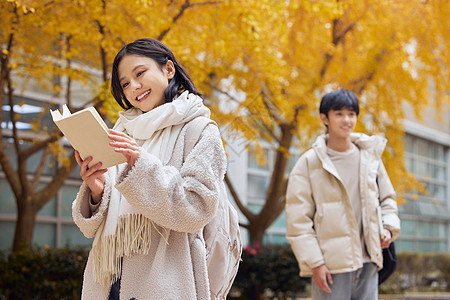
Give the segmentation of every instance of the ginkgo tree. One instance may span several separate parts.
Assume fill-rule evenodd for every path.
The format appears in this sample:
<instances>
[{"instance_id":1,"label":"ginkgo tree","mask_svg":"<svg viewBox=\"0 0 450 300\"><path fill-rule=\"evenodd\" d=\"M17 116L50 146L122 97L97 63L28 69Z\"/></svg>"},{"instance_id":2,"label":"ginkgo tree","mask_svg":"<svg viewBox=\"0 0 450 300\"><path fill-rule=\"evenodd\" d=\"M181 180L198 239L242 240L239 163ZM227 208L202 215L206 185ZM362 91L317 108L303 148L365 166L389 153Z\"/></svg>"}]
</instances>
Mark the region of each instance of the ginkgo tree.
<instances>
[{"instance_id":1,"label":"ginkgo tree","mask_svg":"<svg viewBox=\"0 0 450 300\"><path fill-rule=\"evenodd\" d=\"M19 129L20 115L17 111L23 103L16 103L15 96L20 93L21 85L26 87L34 80L52 95L57 95L71 105L71 83L78 80L87 82L91 79L84 70L72 66L73 51L77 48L72 44L78 42L70 27L75 28L74 22L62 22L57 19L67 17L69 13L62 4L55 1L42 2L38 1L0 1L0 7L2 14L0 42L2 48L1 59L0 99L5 99L3 107L8 107L11 129L6 133L4 127L0 129L0 135L12 137L12 146L7 138L3 138L0 147L0 165L13 193L17 207L17 218L12 248L14 251L31 245L33 231L37 212L54 197L76 165L73 155L65 156L65 152L60 143L61 134L56 131L51 131L42 124L40 119L33 120L32 128L35 134L27 134ZM61 158L61 163L49 182L43 185L40 180L46 166L51 162L51 155ZM97 50L101 56L101 44L95 41L88 44L93 50ZM36 157L40 162L32 171L28 165L30 159ZM55 80L65 76L67 80L63 86ZM48 99L49 105L55 98L50 95ZM41 113L48 113L48 107L44 107ZM69 10L76 16L81 11ZM15 155L7 155L11 152Z\"/></svg>"},{"instance_id":2,"label":"ginkgo tree","mask_svg":"<svg viewBox=\"0 0 450 300\"><path fill-rule=\"evenodd\" d=\"M248 146L264 164L263 140L275 153L271 176L263 204L259 212L253 212L246 207L243 200L232 188L233 178L227 179L238 206L248 221L244 226L248 229L251 243L262 242L265 231L276 219L284 209L284 197L287 183L286 168L291 149L306 149L311 143L313 137L324 131L318 116L318 106L321 96L326 92L341 87L354 91L361 100L361 113L357 131L383 134L389 139L388 148L384 155L384 160L393 183L399 194L399 201L404 201L404 193L412 190L419 184L405 168L402 137L404 128L405 106L411 106L418 120L427 106L434 106L438 111L449 103L449 48L447 35L450 29L448 17L449 7L448 1L335 1L263 1L228 4L233 7L223 13L217 13L204 21L214 24L209 32L211 43L205 44L205 55L199 63L203 66L214 66L208 70L210 79L205 81L205 88L220 94L220 106L215 106L214 113L220 124L226 124L240 132L245 139L254 142ZM228 112L216 109L224 106L223 101L236 108ZM218 59L216 43L224 46Z\"/></svg>"},{"instance_id":3,"label":"ginkgo tree","mask_svg":"<svg viewBox=\"0 0 450 300\"><path fill-rule=\"evenodd\" d=\"M9 133L0 128L2 136L12 136L16 160L14 164L6 149L7 138L0 144L0 165L16 199L18 214L13 249L30 245L36 214L55 194L75 166L72 153L65 154L60 142L61 133L44 128L39 122L34 124L37 138L31 139L13 128L18 115L14 112L14 95L26 88L25 80L34 79L51 94L47 102L66 103L75 110L82 107L73 94L73 85L82 83L94 96L85 105L96 105L104 115L116 116L118 109L108 92L109 74L113 57L123 45L138 38L147 37L160 39L169 46L189 72L200 90L210 102L214 117L220 125L238 132L251 143L249 149L264 163L262 145L270 145L275 153L271 178L261 210L256 213L249 210L232 186L233 178L225 178L238 206L246 218L241 225L248 229L251 242L261 242L265 231L284 209L287 161L293 148L306 149L313 137L322 130L317 111L320 95L331 89L341 87L352 90L360 97L362 109L358 130L370 133L384 133L389 140L389 147L385 154L386 165L394 185L400 193L413 188L415 181L406 171L403 161L402 133L405 103L412 107L418 118L426 105L438 106L448 101L448 41L445 37L449 29L447 0L426 1L324 0L271 1L267 0L173 0L159 1L137 0L29 0L25 1L1 0L0 38L1 54L0 99L5 99L13 129ZM60 167L49 183L38 187L38 179L47 160L52 154L60 158ZM32 154L42 153L40 166L28 177L26 163ZM91 70L100 70L100 76L93 76ZM429 88L431 81L435 89Z\"/></svg>"},{"instance_id":4,"label":"ginkgo tree","mask_svg":"<svg viewBox=\"0 0 450 300\"><path fill-rule=\"evenodd\" d=\"M23 102L17 103L16 96L21 94L30 84L37 84L49 95L42 113L49 113L48 107L66 103L73 112L87 105L95 105L104 116L117 114L118 106L114 104L109 93L109 75L113 57L122 46L130 41L143 36L164 39L178 24L187 11L214 4L214 2L168 1L127 1L123 0L73 1L69 0L25 1L0 0L0 9L2 17L0 21L1 30L0 35L1 57L0 99L4 99L3 118L8 110L8 119L11 129L0 128L0 133L3 138L0 147L0 166L16 200L17 218L12 250L31 246L33 231L37 213L47 203L51 201L76 166L73 153L67 153L61 142L61 133L52 125L53 130L41 122L40 117L32 121L33 134L27 134L17 128L21 118L18 112ZM40 179L47 165L55 158L60 164L49 182L44 183ZM85 103L80 104L80 100L73 95L75 83L90 91L93 97ZM29 160L36 157L41 162L30 171Z\"/></svg>"}]
</instances>

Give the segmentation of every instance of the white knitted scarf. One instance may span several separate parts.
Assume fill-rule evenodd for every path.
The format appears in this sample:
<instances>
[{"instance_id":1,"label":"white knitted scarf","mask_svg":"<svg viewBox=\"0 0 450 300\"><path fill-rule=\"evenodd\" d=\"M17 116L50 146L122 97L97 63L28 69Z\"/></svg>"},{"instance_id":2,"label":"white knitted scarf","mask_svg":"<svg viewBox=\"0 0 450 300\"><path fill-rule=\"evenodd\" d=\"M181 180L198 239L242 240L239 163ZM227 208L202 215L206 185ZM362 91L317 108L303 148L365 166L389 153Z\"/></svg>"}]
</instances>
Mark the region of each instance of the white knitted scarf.
<instances>
[{"instance_id":1,"label":"white knitted scarf","mask_svg":"<svg viewBox=\"0 0 450 300\"><path fill-rule=\"evenodd\" d=\"M125 256L129 257L133 254L147 254L150 249L152 226L167 240L168 231L159 232L153 222L142 215L139 211L129 204L123 195L112 185L111 195L106 219L99 228L94 239L92 250L94 262L94 280L107 288L121 275L121 259ZM170 159L178 136L184 124L199 116L210 117L210 111L204 104L200 97L186 91L171 102L164 104L145 113L135 108L119 113L119 118L114 127L115 130L125 132L134 139L142 149L156 156L166 165ZM122 164L108 169L109 182L114 183L118 174L126 165Z\"/></svg>"}]
</instances>

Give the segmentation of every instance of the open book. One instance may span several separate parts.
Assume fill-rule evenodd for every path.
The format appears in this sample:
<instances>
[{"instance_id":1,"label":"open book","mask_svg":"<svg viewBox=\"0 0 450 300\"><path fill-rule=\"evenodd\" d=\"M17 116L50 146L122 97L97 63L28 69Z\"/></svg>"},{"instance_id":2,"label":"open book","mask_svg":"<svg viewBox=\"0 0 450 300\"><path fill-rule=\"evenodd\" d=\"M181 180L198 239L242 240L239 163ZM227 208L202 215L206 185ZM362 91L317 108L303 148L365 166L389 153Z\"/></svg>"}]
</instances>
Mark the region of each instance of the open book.
<instances>
[{"instance_id":1,"label":"open book","mask_svg":"<svg viewBox=\"0 0 450 300\"><path fill-rule=\"evenodd\" d=\"M109 145L110 140L108 137L108 128L94 107L89 107L72 114L69 110L66 105L63 105L63 111L62 115L58 110L50 111L54 122L71 144L73 148L79 152L83 160L92 155L93 159L88 165L91 167L100 161L102 162L102 169L126 162L125 157L121 154L115 152L113 147Z\"/></svg>"}]
</instances>

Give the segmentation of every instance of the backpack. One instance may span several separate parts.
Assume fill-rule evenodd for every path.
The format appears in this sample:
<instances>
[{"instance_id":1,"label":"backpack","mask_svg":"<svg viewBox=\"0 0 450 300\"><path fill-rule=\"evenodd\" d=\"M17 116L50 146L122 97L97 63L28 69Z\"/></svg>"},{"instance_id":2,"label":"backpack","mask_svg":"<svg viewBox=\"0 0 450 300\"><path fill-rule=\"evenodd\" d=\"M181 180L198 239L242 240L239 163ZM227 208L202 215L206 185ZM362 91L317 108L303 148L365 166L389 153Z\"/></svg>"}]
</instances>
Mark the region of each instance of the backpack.
<instances>
[{"instance_id":1,"label":"backpack","mask_svg":"<svg viewBox=\"0 0 450 300\"><path fill-rule=\"evenodd\" d=\"M228 198L224 183L222 180L220 189L219 204L216 214L210 222L204 227L203 232L206 248L206 257L211 297L213 299L225 299L232 286L234 280L236 276L241 258L242 248L238 218L238 214ZM217 123L206 117L198 117L184 125L187 127L184 139L184 149L183 162L199 140L201 134L207 125Z\"/></svg>"}]
</instances>

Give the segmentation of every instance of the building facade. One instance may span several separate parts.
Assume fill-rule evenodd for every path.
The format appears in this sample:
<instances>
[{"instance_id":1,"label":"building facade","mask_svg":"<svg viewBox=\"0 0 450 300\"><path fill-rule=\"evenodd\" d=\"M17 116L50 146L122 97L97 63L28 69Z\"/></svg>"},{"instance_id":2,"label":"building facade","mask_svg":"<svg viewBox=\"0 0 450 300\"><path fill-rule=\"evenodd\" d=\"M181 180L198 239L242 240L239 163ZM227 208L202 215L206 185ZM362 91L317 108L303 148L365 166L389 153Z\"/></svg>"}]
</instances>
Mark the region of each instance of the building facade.
<instances>
[{"instance_id":1,"label":"building facade","mask_svg":"<svg viewBox=\"0 0 450 300\"><path fill-rule=\"evenodd\" d=\"M44 206L37 214L32 243L36 245L54 247L69 247L83 245L90 245L92 241L85 238L73 221L71 210L71 206L81 184L80 170L78 166L71 174L55 197ZM57 96L49 94L40 88L34 81L30 80L27 84L27 91L21 91L18 87L14 96L14 110L17 114L19 121L15 124L20 136L26 138L22 142L26 148L27 140L43 138L32 127L37 121L41 124L40 128L46 128L51 131L54 125L49 110L61 108L65 100ZM12 248L17 214L17 207L13 192L0 165L0 233L0 250L8 250ZM2 104L2 123L3 141L12 165L17 166L12 136L12 125L9 112L10 107L5 100ZM60 164L55 158L49 157L45 162L45 167L37 185L37 189L43 186L53 178ZM88 89L80 83L74 82L73 90L74 106L80 106L93 98ZM37 166L41 163L42 151L30 157L27 162L27 176L31 179L36 171ZM67 141L63 141L65 150L71 154L72 148ZM94 76L101 78L96 70L92 70ZM15 78L21 86L22 82Z\"/></svg>"},{"instance_id":2,"label":"building facade","mask_svg":"<svg viewBox=\"0 0 450 300\"><path fill-rule=\"evenodd\" d=\"M408 170L416 175L418 179L425 183L428 193L419 196L407 195L407 203L400 206L399 210L402 227L402 233L396 244L399 251L425 252L450 252L450 109L441 115L442 121L437 121L434 112L430 111L421 123L411 117L405 123L405 157ZM89 245L92 241L84 237L73 222L71 214L71 205L81 183L78 167L54 198L38 212L32 243L54 247L62 247L84 245ZM274 153L267 144L266 154L269 164L262 166L258 164L254 157L247 152L245 140L225 137L229 156L229 177L241 199L251 211L257 212L263 205L272 170ZM16 95L14 110L20 114L19 130L25 135L33 135L31 128L33 120L39 118L42 124L52 127L51 117L48 109L60 108L62 99L49 103L49 96L36 88ZM12 248L17 208L13 194L2 170L0 170L0 242L0 251ZM266 232L264 243L287 243L285 236L286 229L284 212L282 213ZM4 135L3 140L8 147L8 152L14 164L14 152L10 133L11 125L8 112L9 106L3 105L2 110L3 116L2 127ZM59 163L53 159L48 161L39 185L43 185L51 180L57 169ZM30 159L28 166L30 178L39 162L41 153ZM83 94L83 88L79 87L77 97L80 105L88 100L93 95ZM288 164L286 177L300 154L300 150L292 154ZM242 230L244 244L248 241L246 230ZM71 151L70 145L66 143L67 151ZM241 215L242 223L246 222L245 217Z\"/></svg>"},{"instance_id":3,"label":"building facade","mask_svg":"<svg viewBox=\"0 0 450 300\"><path fill-rule=\"evenodd\" d=\"M399 215L401 220L402 232L396 243L397 251L416 252L450 252L450 114L450 110L446 108L445 112L439 112L440 121L433 110L426 113L422 122L410 117L405 122L404 150L407 170L415 175L417 179L424 183L427 192L422 194L413 193L406 195L407 202L399 206ZM229 166L228 173L235 189L246 205L253 211L257 212L264 203L265 192L269 184L274 158L274 151L266 150L269 164L262 166L258 165L255 160L245 149L246 141L237 139L228 139ZM287 243L286 234L285 216L283 212L267 231L265 235L264 243ZM292 153L286 172L289 173L300 153ZM406 115L411 116L413 115L410 109L406 107ZM243 234L246 238L245 229Z\"/></svg>"}]
</instances>

